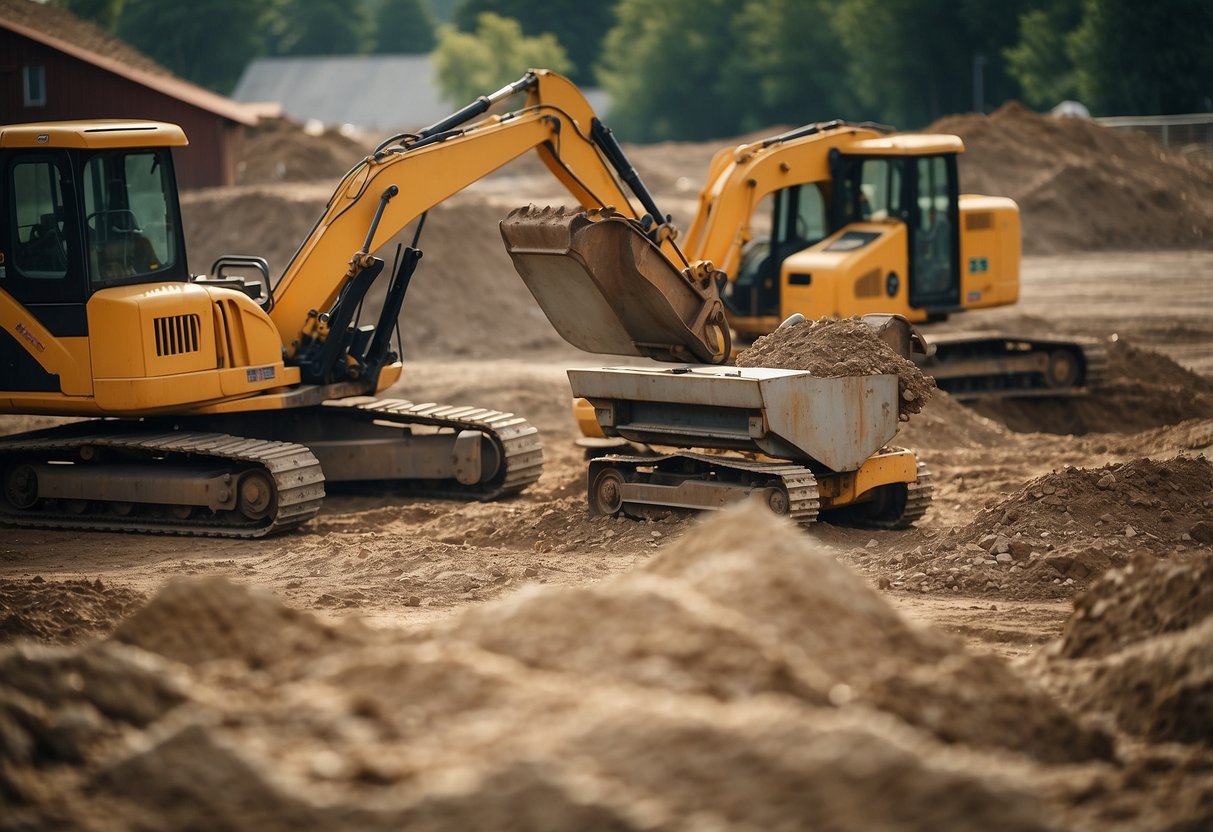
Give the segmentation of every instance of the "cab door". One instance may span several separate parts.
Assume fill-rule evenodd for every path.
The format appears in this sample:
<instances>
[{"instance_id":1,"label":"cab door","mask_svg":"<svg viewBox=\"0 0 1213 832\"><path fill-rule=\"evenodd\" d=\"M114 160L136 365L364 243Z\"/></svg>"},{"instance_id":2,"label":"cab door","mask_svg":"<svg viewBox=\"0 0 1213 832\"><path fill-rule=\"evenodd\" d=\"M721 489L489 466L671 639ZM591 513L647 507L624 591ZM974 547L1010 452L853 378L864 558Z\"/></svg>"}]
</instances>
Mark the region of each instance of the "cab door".
<instances>
[{"instance_id":1,"label":"cab door","mask_svg":"<svg viewBox=\"0 0 1213 832\"><path fill-rule=\"evenodd\" d=\"M911 306L932 313L954 311L960 304L960 289L958 216L958 192L955 154L919 157L913 161L911 187L916 197L911 204L907 227L910 256L909 279L909 301Z\"/></svg>"},{"instance_id":2,"label":"cab door","mask_svg":"<svg viewBox=\"0 0 1213 832\"><path fill-rule=\"evenodd\" d=\"M0 327L0 387L8 391L60 391L60 377L46 371L34 356L46 347L30 328L31 319L57 339L87 336L87 282L85 278L70 155L65 150L46 150L0 153L0 174L5 178L0 193L0 271L0 302L8 307L5 317L18 319L12 329Z\"/></svg>"}]
</instances>

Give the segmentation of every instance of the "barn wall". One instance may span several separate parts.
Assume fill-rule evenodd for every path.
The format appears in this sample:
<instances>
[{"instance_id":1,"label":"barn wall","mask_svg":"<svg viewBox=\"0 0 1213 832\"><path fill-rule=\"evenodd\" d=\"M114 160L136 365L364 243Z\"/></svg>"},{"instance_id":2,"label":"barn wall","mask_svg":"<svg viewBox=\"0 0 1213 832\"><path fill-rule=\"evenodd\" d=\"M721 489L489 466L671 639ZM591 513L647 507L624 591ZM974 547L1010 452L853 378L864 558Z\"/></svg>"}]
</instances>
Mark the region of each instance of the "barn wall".
<instances>
[{"instance_id":1,"label":"barn wall","mask_svg":"<svg viewBox=\"0 0 1213 832\"><path fill-rule=\"evenodd\" d=\"M196 188L233 184L236 160L243 130L241 125L7 30L0 29L0 124L92 118L137 118L170 122L181 125L190 141L189 147L173 149L181 188ZM45 72L46 106L27 107L24 103L22 69L24 65L42 65Z\"/></svg>"}]
</instances>

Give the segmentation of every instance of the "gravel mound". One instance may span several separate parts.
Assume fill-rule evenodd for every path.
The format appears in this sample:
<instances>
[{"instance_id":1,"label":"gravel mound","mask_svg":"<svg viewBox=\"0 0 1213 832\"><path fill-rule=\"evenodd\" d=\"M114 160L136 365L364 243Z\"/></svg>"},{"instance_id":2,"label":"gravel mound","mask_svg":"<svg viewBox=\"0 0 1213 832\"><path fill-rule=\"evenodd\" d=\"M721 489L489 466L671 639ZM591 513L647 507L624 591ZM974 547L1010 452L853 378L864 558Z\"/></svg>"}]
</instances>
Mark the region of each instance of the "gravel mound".
<instances>
[{"instance_id":1,"label":"gravel mound","mask_svg":"<svg viewBox=\"0 0 1213 832\"><path fill-rule=\"evenodd\" d=\"M1161 461L1145 458L1088 469L1067 467L1035 479L978 513L972 521L907 552L896 552L865 571L877 570L884 586L925 591L948 589L1021 600L1068 598L1109 569L1127 564L1137 555L1197 551L1206 545L1206 535L1213 541L1213 529L1206 518L1213 501L1213 464L1203 457L1179 456Z\"/></svg>"}]
</instances>

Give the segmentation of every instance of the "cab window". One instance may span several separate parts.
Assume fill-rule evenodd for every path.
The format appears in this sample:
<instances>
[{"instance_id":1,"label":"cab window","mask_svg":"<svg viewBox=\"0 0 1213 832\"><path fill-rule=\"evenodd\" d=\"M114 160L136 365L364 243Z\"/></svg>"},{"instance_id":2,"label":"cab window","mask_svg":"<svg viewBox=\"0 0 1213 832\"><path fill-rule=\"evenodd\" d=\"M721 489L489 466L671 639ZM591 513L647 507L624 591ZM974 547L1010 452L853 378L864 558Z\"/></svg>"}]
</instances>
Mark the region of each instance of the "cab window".
<instances>
[{"instance_id":1,"label":"cab window","mask_svg":"<svg viewBox=\"0 0 1213 832\"><path fill-rule=\"evenodd\" d=\"M906 214L903 199L904 173L904 160L897 158L863 158L854 160L847 165L840 215L840 226L854 222L877 221L889 218L904 219Z\"/></svg>"},{"instance_id":2,"label":"cab window","mask_svg":"<svg viewBox=\"0 0 1213 832\"><path fill-rule=\"evenodd\" d=\"M58 160L34 158L17 162L11 167L10 190L12 197L12 225L10 229L12 244L12 265L24 278L41 281L62 281L67 277L70 246L68 239L67 217L63 201L63 171Z\"/></svg>"},{"instance_id":3,"label":"cab window","mask_svg":"<svg viewBox=\"0 0 1213 832\"><path fill-rule=\"evenodd\" d=\"M159 151L140 150L105 153L90 158L85 167L83 185L90 273L94 285L118 282L134 282L151 275L158 275L175 265L178 257L176 230L174 226L175 207L167 168Z\"/></svg>"}]
</instances>

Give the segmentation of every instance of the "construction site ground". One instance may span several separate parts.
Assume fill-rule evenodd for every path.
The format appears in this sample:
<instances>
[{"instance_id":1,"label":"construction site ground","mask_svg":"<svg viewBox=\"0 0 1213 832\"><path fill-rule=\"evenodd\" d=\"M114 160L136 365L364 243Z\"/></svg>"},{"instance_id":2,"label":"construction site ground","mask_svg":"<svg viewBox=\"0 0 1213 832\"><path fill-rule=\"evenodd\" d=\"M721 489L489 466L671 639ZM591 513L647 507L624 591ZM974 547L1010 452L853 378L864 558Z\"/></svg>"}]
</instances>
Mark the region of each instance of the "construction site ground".
<instances>
[{"instance_id":1,"label":"construction site ground","mask_svg":"<svg viewBox=\"0 0 1213 832\"><path fill-rule=\"evenodd\" d=\"M404 307L405 377L387 396L513 410L541 429L547 458L543 478L518 498L492 503L425 500L364 489L332 490L320 515L298 532L257 542L7 529L0 538L0 641L24 645L0 656L0 683L39 700L23 723L0 706L0 718L60 750L54 764L31 762L16 739L0 744L0 793L33 828L186 828L203 816L235 829L429 828L791 828L810 812L824 828L1200 829L1213 822L1209 557L1213 552L1213 252L1198 239L1167 249L1078 247L1026 256L1019 305L957 317L943 327L1099 337L1110 351L1108 383L1087 397L966 406L939 392L894 441L917 451L934 474L935 503L914 530L872 531L822 524L806 532L751 510L706 517L590 518L565 369L625 362L578 352L559 340L510 268L494 224L520 202L563 201L532 164L519 172L489 179L431 212L421 243L426 254ZM195 269L226 251L265 253L279 270L328 196L324 186L287 174L289 158L235 189L187 194L184 209ZM708 146L637 148L674 213L689 209ZM102 705L94 691L137 684L138 717ZM67 718L82 695L101 715L86 730ZM47 417L0 417L5 434L53 423ZM86 693L45 681L69 666Z\"/></svg>"}]
</instances>

